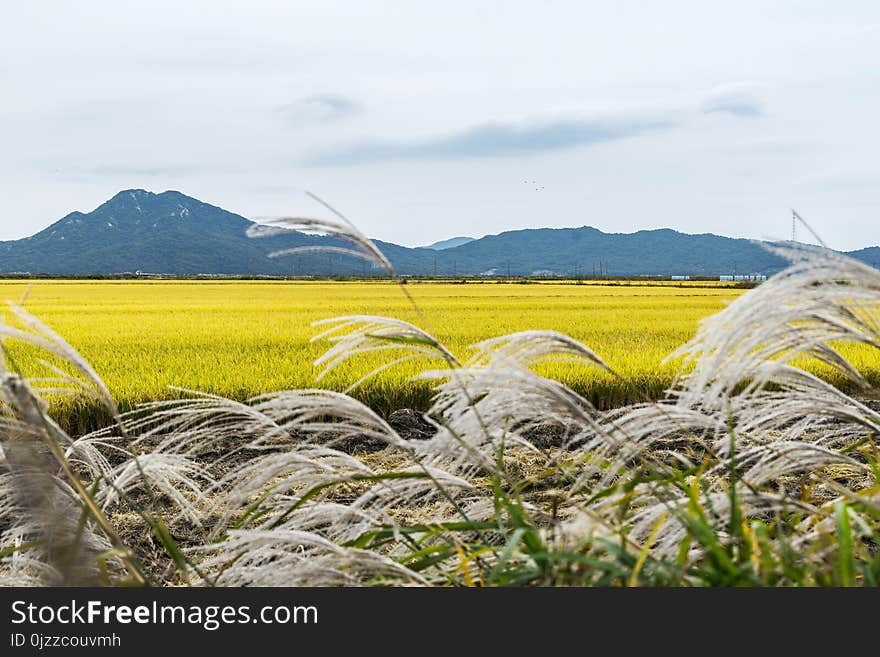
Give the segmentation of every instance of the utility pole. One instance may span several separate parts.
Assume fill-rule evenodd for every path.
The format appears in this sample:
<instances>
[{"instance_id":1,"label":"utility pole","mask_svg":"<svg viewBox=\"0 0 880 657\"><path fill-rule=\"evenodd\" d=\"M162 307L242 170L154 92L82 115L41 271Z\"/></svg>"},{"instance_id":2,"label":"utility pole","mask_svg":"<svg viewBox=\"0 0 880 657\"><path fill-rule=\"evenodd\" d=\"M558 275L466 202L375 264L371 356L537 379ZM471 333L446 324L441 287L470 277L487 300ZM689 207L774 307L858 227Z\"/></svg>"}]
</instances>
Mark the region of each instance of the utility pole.
<instances>
[{"instance_id":1,"label":"utility pole","mask_svg":"<svg viewBox=\"0 0 880 657\"><path fill-rule=\"evenodd\" d=\"M433 262L433 275L436 279L437 275L437 257L435 254Z\"/></svg>"},{"instance_id":2,"label":"utility pole","mask_svg":"<svg viewBox=\"0 0 880 657\"><path fill-rule=\"evenodd\" d=\"M508 258L507 263L507 277L509 280L510 276L510 261Z\"/></svg>"},{"instance_id":3,"label":"utility pole","mask_svg":"<svg viewBox=\"0 0 880 657\"><path fill-rule=\"evenodd\" d=\"M454 277L457 276L457 260L454 260L453 263L453 275Z\"/></svg>"},{"instance_id":4,"label":"utility pole","mask_svg":"<svg viewBox=\"0 0 880 657\"><path fill-rule=\"evenodd\" d=\"M333 275L333 259L332 255L328 255L328 266L329 276L332 277Z\"/></svg>"}]
</instances>

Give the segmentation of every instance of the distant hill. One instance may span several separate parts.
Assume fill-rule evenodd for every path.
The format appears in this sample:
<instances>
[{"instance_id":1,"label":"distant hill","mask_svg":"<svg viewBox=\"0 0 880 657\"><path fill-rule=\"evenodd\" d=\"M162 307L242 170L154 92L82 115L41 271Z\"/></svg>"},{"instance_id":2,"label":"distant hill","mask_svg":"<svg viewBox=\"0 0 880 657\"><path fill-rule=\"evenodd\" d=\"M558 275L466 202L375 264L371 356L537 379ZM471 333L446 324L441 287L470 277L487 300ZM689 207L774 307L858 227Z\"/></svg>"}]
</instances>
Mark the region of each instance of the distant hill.
<instances>
[{"instance_id":1,"label":"distant hill","mask_svg":"<svg viewBox=\"0 0 880 657\"><path fill-rule=\"evenodd\" d=\"M439 241L425 247L424 248L435 250L443 250L456 247L476 240L475 238L463 236L459 237L455 237L448 239Z\"/></svg>"},{"instance_id":2,"label":"distant hill","mask_svg":"<svg viewBox=\"0 0 880 657\"><path fill-rule=\"evenodd\" d=\"M447 258L455 258L458 271L485 271L495 269L498 274L505 274L509 262L511 273L581 274L588 275L604 271L611 275L713 275L739 273L772 273L785 266L784 261L752 241L710 235L688 235L668 229L641 231L630 234L605 233L587 226L578 228L517 230L486 237L445 252Z\"/></svg>"},{"instance_id":3,"label":"distant hill","mask_svg":"<svg viewBox=\"0 0 880 657\"><path fill-rule=\"evenodd\" d=\"M336 240L293 232L288 235L256 239L250 238L245 234L252 222L238 215L197 200L175 191L167 191L160 194L135 189L122 191L90 213L73 212L33 236L15 241L0 242L0 272L27 272L37 274L106 274L130 272L173 274L257 274L278 275L291 273L292 257L274 259L267 256L270 252L297 246L334 245ZM360 273L363 267L354 259L310 254L297 257L303 272L338 273Z\"/></svg>"},{"instance_id":4,"label":"distant hill","mask_svg":"<svg viewBox=\"0 0 880 657\"><path fill-rule=\"evenodd\" d=\"M874 246L851 252L848 254L856 259L860 260L877 268L880 268L880 247Z\"/></svg>"},{"instance_id":5,"label":"distant hill","mask_svg":"<svg viewBox=\"0 0 880 657\"><path fill-rule=\"evenodd\" d=\"M339 240L296 232L265 238L253 239L245 235L251 220L171 190L158 194L134 188L122 191L90 213L73 212L31 237L0 243L0 273L19 273L69 275L133 273L259 275L342 275L378 273L360 259L327 253L311 253L269 258L271 252L298 246L341 246ZM610 275L714 275L738 273L773 274L786 264L755 242L709 234L689 235L666 229L623 234L606 233L586 226L578 228L516 230L446 247L442 241L429 247L409 248L376 239L376 243L401 275L477 275L482 273L519 276L539 273L561 275L589 275L605 271ZM880 263L880 248L875 246L851 253L855 257L876 266Z\"/></svg>"}]
</instances>

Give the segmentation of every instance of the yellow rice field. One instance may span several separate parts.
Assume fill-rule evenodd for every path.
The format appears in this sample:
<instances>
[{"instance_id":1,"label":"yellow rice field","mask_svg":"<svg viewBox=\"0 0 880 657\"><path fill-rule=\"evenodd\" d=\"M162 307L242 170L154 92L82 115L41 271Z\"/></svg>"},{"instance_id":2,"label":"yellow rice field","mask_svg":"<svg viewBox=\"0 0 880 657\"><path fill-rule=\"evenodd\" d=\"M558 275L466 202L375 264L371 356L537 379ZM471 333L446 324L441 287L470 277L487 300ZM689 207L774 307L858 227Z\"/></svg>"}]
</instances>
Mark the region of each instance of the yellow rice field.
<instances>
[{"instance_id":1,"label":"yellow rice field","mask_svg":"<svg viewBox=\"0 0 880 657\"><path fill-rule=\"evenodd\" d=\"M380 314L420 323L398 286L385 282L215 281L0 281L0 298L18 301L27 293L25 307L66 338L96 369L124 409L140 402L176 396L170 385L205 391L239 399L286 388L314 386L317 372L312 363L328 345L309 341L318 331L312 321L345 314ZM589 369L555 365L545 372L587 394L597 404L606 406L660 394L676 372L676 363L662 364L665 357L694 334L700 319L718 311L744 291L715 285L604 285L560 283L451 283L419 282L407 286L426 317L429 329L461 359L470 355L469 345L486 338L527 329L553 329L569 334L592 348L624 377L621 381ZM387 372L358 393L382 412L401 406L426 406L429 396L427 388L409 380L425 363L413 363ZM364 359L342 368L320 383L341 390L379 362ZM36 367L30 355L23 352L18 361L23 370Z\"/></svg>"}]
</instances>

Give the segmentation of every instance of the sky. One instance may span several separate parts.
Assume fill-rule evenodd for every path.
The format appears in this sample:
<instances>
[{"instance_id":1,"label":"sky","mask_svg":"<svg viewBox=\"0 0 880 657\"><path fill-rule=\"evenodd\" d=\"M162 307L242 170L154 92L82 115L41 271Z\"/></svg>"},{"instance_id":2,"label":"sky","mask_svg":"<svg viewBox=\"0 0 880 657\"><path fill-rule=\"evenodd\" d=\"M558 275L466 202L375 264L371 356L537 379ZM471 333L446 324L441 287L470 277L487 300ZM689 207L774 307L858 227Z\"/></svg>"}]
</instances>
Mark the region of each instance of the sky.
<instances>
[{"instance_id":1,"label":"sky","mask_svg":"<svg viewBox=\"0 0 880 657\"><path fill-rule=\"evenodd\" d=\"M75 2L3 2L0 14L0 240L30 235L74 210L90 211L122 189L176 190L251 218L285 215L325 217L327 212L304 194L309 190L339 209L369 236L412 246L460 235L475 236L522 228L594 226L609 233L661 228L761 239L788 238L793 207L831 247L850 250L880 243L880 5L875 0L827 2L602 1L320 2L275 1L141 2L83 0Z\"/></svg>"}]
</instances>

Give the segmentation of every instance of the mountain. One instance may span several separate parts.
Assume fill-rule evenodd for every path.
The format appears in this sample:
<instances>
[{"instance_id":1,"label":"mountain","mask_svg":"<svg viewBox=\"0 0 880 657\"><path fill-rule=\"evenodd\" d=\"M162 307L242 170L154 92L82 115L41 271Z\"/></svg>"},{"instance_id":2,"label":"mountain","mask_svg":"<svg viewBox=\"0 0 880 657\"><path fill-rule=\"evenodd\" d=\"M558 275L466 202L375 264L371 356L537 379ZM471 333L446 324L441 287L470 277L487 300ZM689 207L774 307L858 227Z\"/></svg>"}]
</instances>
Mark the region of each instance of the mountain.
<instances>
[{"instance_id":1,"label":"mountain","mask_svg":"<svg viewBox=\"0 0 880 657\"><path fill-rule=\"evenodd\" d=\"M425 247L424 248L435 250L443 250L456 247L476 240L473 238L464 236L460 236L444 240L439 241Z\"/></svg>"},{"instance_id":2,"label":"mountain","mask_svg":"<svg viewBox=\"0 0 880 657\"><path fill-rule=\"evenodd\" d=\"M297 247L346 246L340 240L296 232L261 238L249 238L245 232L254 223L243 217L175 191L156 193L135 189L122 191L90 213L73 212L31 237L0 243L0 273L22 273L63 275L135 272L171 274L284 275L346 275L378 272L361 259L323 251L269 258L271 252ZM754 273L771 274L784 267L785 262L753 241L707 234L691 235L665 229L623 234L606 233L587 226L577 228L516 230L438 249L443 243L414 249L379 240L375 242L401 275L530 275L541 272L565 276L605 271L610 275L708 275ZM876 267L880 262L880 248L874 246L850 254Z\"/></svg>"},{"instance_id":3,"label":"mountain","mask_svg":"<svg viewBox=\"0 0 880 657\"><path fill-rule=\"evenodd\" d=\"M880 269L880 247L874 246L847 253L852 257Z\"/></svg>"},{"instance_id":4,"label":"mountain","mask_svg":"<svg viewBox=\"0 0 880 657\"><path fill-rule=\"evenodd\" d=\"M157 194L138 189L120 192L90 213L73 212L33 236L15 241L0 242L0 273L25 272L45 274L106 274L128 272L175 274L261 274L278 275L291 273L292 257L268 258L270 252L298 246L341 245L337 240L299 233L255 239L245 235L252 222L238 215L171 190ZM361 273L362 267L357 259L319 254L297 255L298 264L303 270L322 273Z\"/></svg>"},{"instance_id":5,"label":"mountain","mask_svg":"<svg viewBox=\"0 0 880 657\"><path fill-rule=\"evenodd\" d=\"M589 275L604 270L611 275L713 275L739 273L773 273L785 266L785 262L751 240L728 238L710 234L696 235L683 234L669 229L642 231L630 234L605 233L594 228L585 226L577 228L517 230L489 236L444 252L447 258L455 258L458 271L493 271L506 275L508 263L512 274L527 274L540 273Z\"/></svg>"}]
</instances>

